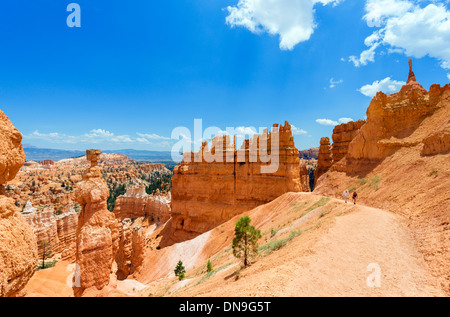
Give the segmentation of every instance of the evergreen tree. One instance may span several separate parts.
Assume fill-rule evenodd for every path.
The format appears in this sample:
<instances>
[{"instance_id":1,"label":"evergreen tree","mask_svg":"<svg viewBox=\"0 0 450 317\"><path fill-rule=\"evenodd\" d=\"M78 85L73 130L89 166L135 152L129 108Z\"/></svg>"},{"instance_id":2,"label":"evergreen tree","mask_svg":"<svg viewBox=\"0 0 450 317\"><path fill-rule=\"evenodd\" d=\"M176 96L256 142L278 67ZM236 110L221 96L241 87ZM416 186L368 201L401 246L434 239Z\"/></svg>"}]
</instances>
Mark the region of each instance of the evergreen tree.
<instances>
[{"instance_id":1,"label":"evergreen tree","mask_svg":"<svg viewBox=\"0 0 450 317\"><path fill-rule=\"evenodd\" d=\"M208 273L213 271L213 267L211 262L212 261L208 260L207 265L207 271Z\"/></svg>"},{"instance_id":2,"label":"evergreen tree","mask_svg":"<svg viewBox=\"0 0 450 317\"><path fill-rule=\"evenodd\" d=\"M46 241L42 241L41 244L43 248L42 259L42 269L45 269L45 260L53 256L53 252L52 250L53 246L49 243Z\"/></svg>"},{"instance_id":3,"label":"evergreen tree","mask_svg":"<svg viewBox=\"0 0 450 317\"><path fill-rule=\"evenodd\" d=\"M180 260L177 265L174 271L175 275L179 277L179 280L181 280L185 278L185 267L183 265L182 261Z\"/></svg>"},{"instance_id":4,"label":"evergreen tree","mask_svg":"<svg viewBox=\"0 0 450 317\"><path fill-rule=\"evenodd\" d=\"M241 218L236 224L235 231L235 236L232 242L233 255L238 258L243 258L244 266L248 266L250 257L255 256L258 252L258 241L261 237L261 232L254 227L250 225L251 219L247 216Z\"/></svg>"}]
</instances>

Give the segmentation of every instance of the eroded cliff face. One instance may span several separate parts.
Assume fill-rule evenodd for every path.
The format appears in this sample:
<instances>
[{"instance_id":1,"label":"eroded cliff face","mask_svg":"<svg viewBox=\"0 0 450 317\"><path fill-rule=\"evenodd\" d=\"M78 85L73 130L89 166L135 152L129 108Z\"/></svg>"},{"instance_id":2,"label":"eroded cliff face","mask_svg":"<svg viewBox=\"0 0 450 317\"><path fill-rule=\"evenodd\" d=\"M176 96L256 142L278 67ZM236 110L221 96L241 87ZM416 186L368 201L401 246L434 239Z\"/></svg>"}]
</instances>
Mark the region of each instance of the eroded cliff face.
<instances>
[{"instance_id":1,"label":"eroded cliff face","mask_svg":"<svg viewBox=\"0 0 450 317\"><path fill-rule=\"evenodd\" d=\"M329 170L333 163L331 151L331 147L329 138L328 137L324 137L320 139L320 144L319 151L317 165L316 169L314 173L314 188L315 188L319 178L325 173Z\"/></svg>"},{"instance_id":2,"label":"eroded cliff face","mask_svg":"<svg viewBox=\"0 0 450 317\"><path fill-rule=\"evenodd\" d=\"M45 242L51 245L53 254L60 253L63 260L74 260L76 247L76 232L78 221L78 214L70 207L69 211L60 215L55 215L54 208L49 207L41 211L36 210L36 208L25 208L22 212L23 217L25 218L31 227L36 237L39 256L42 256L43 248L42 242Z\"/></svg>"},{"instance_id":3,"label":"eroded cliff face","mask_svg":"<svg viewBox=\"0 0 450 317\"><path fill-rule=\"evenodd\" d=\"M344 123L334 127L332 136L333 144L331 145L328 137L321 138L317 166L314 175L314 187L316 186L319 179L322 175L326 173L337 163L347 155L350 144L358 134L360 129L366 122L362 120L358 120L360 121Z\"/></svg>"},{"instance_id":4,"label":"eroded cliff face","mask_svg":"<svg viewBox=\"0 0 450 317\"><path fill-rule=\"evenodd\" d=\"M171 196L170 192L167 194L162 194L148 195L145 191L145 185L138 185L136 186L130 186L127 190L126 194L117 197L114 210L114 213L117 219L121 221L127 218L149 217L152 222L156 222L165 223L170 219L171 213L170 205L171 201Z\"/></svg>"},{"instance_id":5,"label":"eroded cliff face","mask_svg":"<svg viewBox=\"0 0 450 317\"><path fill-rule=\"evenodd\" d=\"M78 222L76 248L76 263L78 267L74 280L74 294L76 297L83 296L101 296L103 289L115 287L115 268L113 265L119 245L119 226L114 214L108 211L107 206L107 199L109 195L109 191L106 183L102 177L101 170L97 165L101 152L98 150L87 150L87 158L91 162L91 166L83 176L83 180L78 183L74 195L76 201L81 205L82 209Z\"/></svg>"},{"instance_id":6,"label":"eroded cliff face","mask_svg":"<svg viewBox=\"0 0 450 317\"><path fill-rule=\"evenodd\" d=\"M116 256L117 268L117 277L120 281L124 279L138 271L144 261L145 243L145 234L144 229L140 226L133 226L131 219L124 219L122 222L119 245L119 250Z\"/></svg>"},{"instance_id":7,"label":"eroded cliff face","mask_svg":"<svg viewBox=\"0 0 450 317\"><path fill-rule=\"evenodd\" d=\"M372 100L367 110L367 121L353 141L350 143L346 162L339 166L339 170L356 172L368 166L372 166L404 147L422 146L424 155L448 152L449 148L448 141L448 119L430 131L423 133L418 129L424 119L432 115L439 109L446 105L450 94L448 86L432 85L429 92L421 86L410 73L408 83L401 88L400 92L389 95L379 92Z\"/></svg>"},{"instance_id":8,"label":"eroded cliff face","mask_svg":"<svg viewBox=\"0 0 450 317\"><path fill-rule=\"evenodd\" d=\"M36 270L38 258L36 240L32 230L20 213L13 199L4 196L5 192L3 185L14 178L16 174L25 161L25 155L21 144L22 136L9 120L7 116L0 109L0 296L15 296L23 289Z\"/></svg>"},{"instance_id":9,"label":"eroded cliff face","mask_svg":"<svg viewBox=\"0 0 450 317\"><path fill-rule=\"evenodd\" d=\"M336 126L333 130L332 138L333 142L331 150L333 163L334 164L338 162L348 154L348 149L351 142L356 136L360 129L366 122L362 120L358 120L360 121L344 123Z\"/></svg>"},{"instance_id":10,"label":"eroded cliff face","mask_svg":"<svg viewBox=\"0 0 450 317\"><path fill-rule=\"evenodd\" d=\"M257 135L252 139L246 140L240 149L236 150L236 143L232 144L229 136L217 137L213 140L211 150L205 142L198 153L185 153L183 162L175 167L172 182L172 237L175 242L180 242L207 231L228 220L238 214L270 201L287 192L309 191L309 187L304 188L300 175L299 152L295 146L290 125L286 122L284 126L279 127L276 123L272 132L265 131L262 135ZM274 156L272 161L262 154L266 153ZM279 167L271 171L269 167L276 163ZM220 163L212 158L222 158Z\"/></svg>"},{"instance_id":11,"label":"eroded cliff face","mask_svg":"<svg viewBox=\"0 0 450 317\"><path fill-rule=\"evenodd\" d=\"M303 192L310 192L311 190L310 185L310 181L308 167L306 163L300 163L300 179L301 187Z\"/></svg>"},{"instance_id":12,"label":"eroded cliff face","mask_svg":"<svg viewBox=\"0 0 450 317\"><path fill-rule=\"evenodd\" d=\"M7 116L0 110L0 180L0 184L5 184L14 178L24 163L26 158L22 145L22 135L13 125Z\"/></svg>"}]
</instances>

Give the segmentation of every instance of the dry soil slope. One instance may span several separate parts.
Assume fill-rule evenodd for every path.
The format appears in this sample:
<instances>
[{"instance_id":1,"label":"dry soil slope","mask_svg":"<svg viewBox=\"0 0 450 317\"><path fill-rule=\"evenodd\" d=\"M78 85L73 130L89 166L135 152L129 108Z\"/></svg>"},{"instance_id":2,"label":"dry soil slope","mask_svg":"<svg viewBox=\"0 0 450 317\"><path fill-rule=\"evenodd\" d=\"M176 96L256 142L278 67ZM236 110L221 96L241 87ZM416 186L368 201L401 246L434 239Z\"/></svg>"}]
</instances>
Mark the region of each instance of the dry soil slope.
<instances>
[{"instance_id":1,"label":"dry soil slope","mask_svg":"<svg viewBox=\"0 0 450 317\"><path fill-rule=\"evenodd\" d=\"M260 258L250 267L240 271L239 280L235 278L239 265L231 254L230 246L235 222L239 216L193 240L163 249L160 254L147 263L142 275L137 278L140 282L146 282L149 286L142 295L147 296L146 292L153 295L176 296L443 296L438 281L429 274L427 265L416 246L410 230L402 217L379 209L345 203L336 199L327 199L317 195L298 193L287 193L270 203L256 208L247 213L252 219L252 223L264 234L260 241L261 245L285 239L293 232L304 231L279 250L266 254L267 249L260 251L265 255ZM369 287L366 280L373 271L369 271L371 265L376 264L381 270L381 287ZM173 276L173 267L180 258L187 268L187 281L178 282ZM211 258L216 272L208 277L204 271L206 260ZM272 228L278 231L274 236L271 232Z\"/></svg>"}]
</instances>

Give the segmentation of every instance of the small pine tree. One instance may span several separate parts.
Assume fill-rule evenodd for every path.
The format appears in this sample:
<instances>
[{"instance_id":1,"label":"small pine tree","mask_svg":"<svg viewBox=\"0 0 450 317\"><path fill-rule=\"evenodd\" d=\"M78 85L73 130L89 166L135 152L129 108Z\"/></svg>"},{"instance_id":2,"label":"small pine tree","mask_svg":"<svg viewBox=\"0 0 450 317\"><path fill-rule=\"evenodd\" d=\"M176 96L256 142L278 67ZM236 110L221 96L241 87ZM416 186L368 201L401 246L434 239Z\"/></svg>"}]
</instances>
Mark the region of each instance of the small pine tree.
<instances>
[{"instance_id":1,"label":"small pine tree","mask_svg":"<svg viewBox=\"0 0 450 317\"><path fill-rule=\"evenodd\" d=\"M185 278L185 266L184 268L183 264L181 260L177 263L177 265L174 271L175 275L179 277L179 280L181 280Z\"/></svg>"},{"instance_id":2,"label":"small pine tree","mask_svg":"<svg viewBox=\"0 0 450 317\"><path fill-rule=\"evenodd\" d=\"M258 252L258 241L261 237L261 233L258 229L257 231L254 226L250 226L251 219L247 216L241 218L236 224L235 231L235 236L232 242L233 255L238 258L243 258L244 267L248 266L250 257L255 256Z\"/></svg>"},{"instance_id":3,"label":"small pine tree","mask_svg":"<svg viewBox=\"0 0 450 317\"><path fill-rule=\"evenodd\" d=\"M213 271L213 269L212 262L209 260L208 259L207 266L207 271L208 273Z\"/></svg>"},{"instance_id":4,"label":"small pine tree","mask_svg":"<svg viewBox=\"0 0 450 317\"><path fill-rule=\"evenodd\" d=\"M53 252L52 250L53 246L49 243L46 241L42 241L41 244L43 249L42 258L42 269L45 269L45 260L53 256Z\"/></svg>"}]
</instances>

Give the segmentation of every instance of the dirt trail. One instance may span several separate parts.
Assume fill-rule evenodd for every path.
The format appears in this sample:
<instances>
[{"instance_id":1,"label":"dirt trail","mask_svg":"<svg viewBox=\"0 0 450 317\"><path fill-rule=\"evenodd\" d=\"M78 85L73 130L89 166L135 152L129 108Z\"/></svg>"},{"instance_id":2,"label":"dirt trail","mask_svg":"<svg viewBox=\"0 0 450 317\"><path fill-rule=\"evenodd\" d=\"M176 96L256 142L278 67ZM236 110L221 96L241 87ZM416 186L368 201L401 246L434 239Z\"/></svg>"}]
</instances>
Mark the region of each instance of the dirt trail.
<instances>
[{"instance_id":1,"label":"dirt trail","mask_svg":"<svg viewBox=\"0 0 450 317\"><path fill-rule=\"evenodd\" d=\"M363 206L359 206L358 211L336 219L336 223L319 242L315 249L317 253L297 262L302 269L296 273L293 269L292 276L297 276L287 284L281 292L286 296L419 296L444 295L428 283L431 279L427 271L427 266L422 256L417 250L411 235L404 221L398 216L382 210ZM379 271L379 288L376 284L374 278Z\"/></svg>"},{"instance_id":2,"label":"dirt trail","mask_svg":"<svg viewBox=\"0 0 450 317\"><path fill-rule=\"evenodd\" d=\"M302 235L289 245L261 260L241 272L241 277L236 281L218 276L199 288L191 288L175 296L286 296L290 297L309 296L445 296L436 279L430 275L427 265L417 247L405 220L401 216L379 209L358 205L348 204L333 198L329 204L334 205L334 212L343 213L334 217L335 221L327 221L327 225L323 225L309 235ZM379 270L379 288L376 284L377 280L369 277L375 277Z\"/></svg>"}]
</instances>

